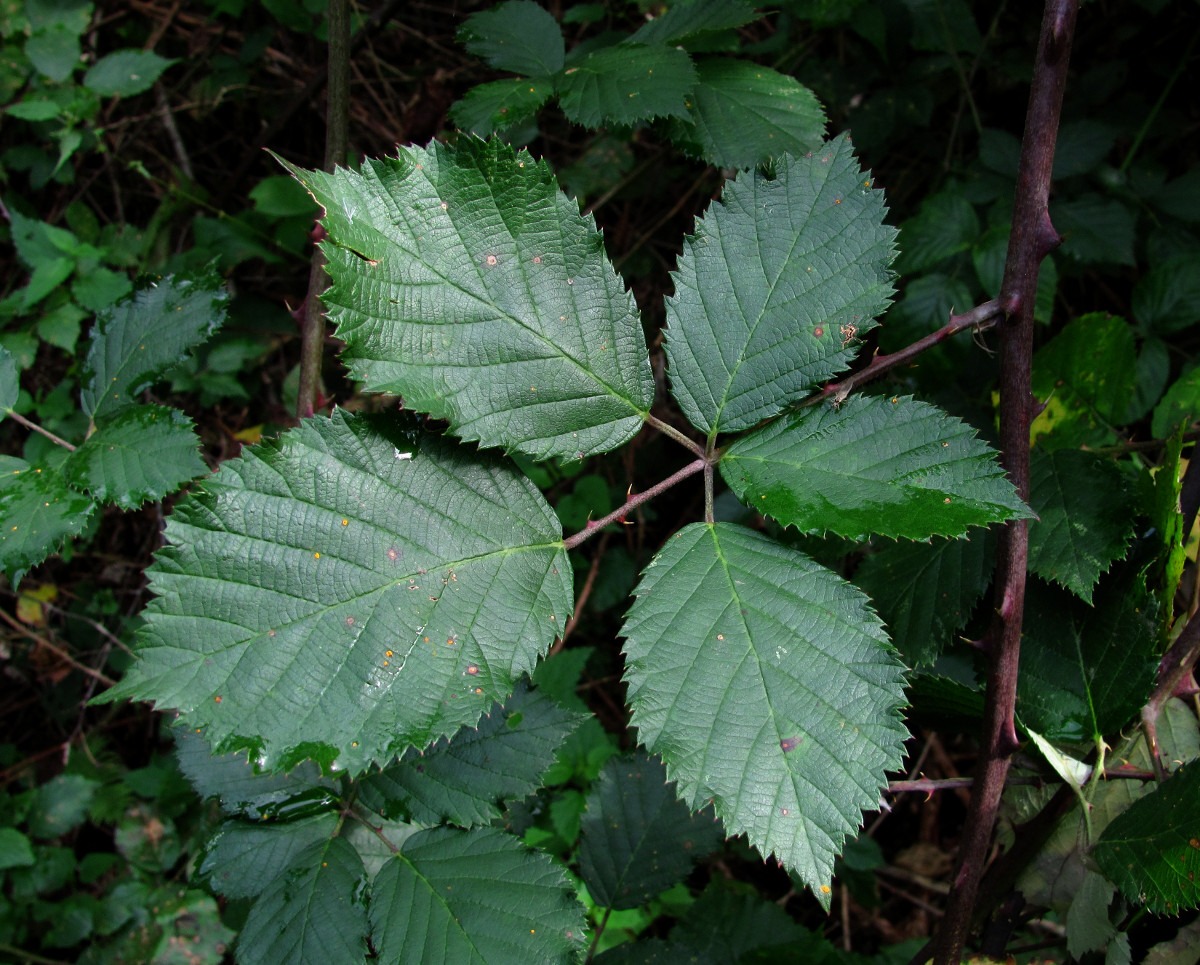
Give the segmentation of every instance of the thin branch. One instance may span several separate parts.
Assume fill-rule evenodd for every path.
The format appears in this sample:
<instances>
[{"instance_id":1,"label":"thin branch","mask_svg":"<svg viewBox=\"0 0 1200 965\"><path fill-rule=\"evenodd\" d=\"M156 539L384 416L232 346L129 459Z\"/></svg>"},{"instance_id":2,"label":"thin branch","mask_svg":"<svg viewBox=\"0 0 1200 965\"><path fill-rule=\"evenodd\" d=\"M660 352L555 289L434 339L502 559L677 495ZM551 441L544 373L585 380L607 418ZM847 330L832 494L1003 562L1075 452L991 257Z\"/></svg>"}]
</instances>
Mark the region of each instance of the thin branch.
<instances>
[{"instance_id":1,"label":"thin branch","mask_svg":"<svg viewBox=\"0 0 1200 965\"><path fill-rule=\"evenodd\" d=\"M327 19L328 43L326 139L325 168L332 171L338 163L344 163L348 149L350 35L348 0L330 0ZM318 395L325 337L324 310L319 297L328 284L324 255L318 249L314 249L307 296L304 305L297 404L297 416L302 419L313 415Z\"/></svg>"},{"instance_id":2,"label":"thin branch","mask_svg":"<svg viewBox=\"0 0 1200 965\"><path fill-rule=\"evenodd\" d=\"M19 424L46 437L56 444L72 452L76 450L75 446L59 437L53 433L12 410L5 410L8 417Z\"/></svg>"},{"instance_id":3,"label":"thin branch","mask_svg":"<svg viewBox=\"0 0 1200 965\"><path fill-rule=\"evenodd\" d=\"M898 351L884 355L876 355L866 367L840 381L828 384L818 393L806 400L804 404L809 405L832 397L835 404L844 401L851 391L883 374L891 369L910 361L918 355L951 337L969 329L978 332L995 326L1003 317L998 300L992 299L960 315L952 315L945 326Z\"/></svg>"},{"instance_id":4,"label":"thin branch","mask_svg":"<svg viewBox=\"0 0 1200 965\"><path fill-rule=\"evenodd\" d=\"M705 449L699 444L668 423L650 414L646 418L646 423L700 457L705 455Z\"/></svg>"},{"instance_id":5,"label":"thin branch","mask_svg":"<svg viewBox=\"0 0 1200 965\"><path fill-rule=\"evenodd\" d=\"M1013 221L999 301L1006 319L1001 326L1000 425L1002 460L1020 498L1029 500L1029 432L1035 406L1031 390L1034 308L1040 262L1061 241L1050 220L1048 210L1049 187L1079 0L1047 0L1033 73L1015 197ZM960 858L943 920L936 936L934 961L939 965L958 965L970 928L982 873L990 853L993 830L1012 755L1019 745L1014 719L1028 555L1028 529L1026 520L1011 521L1001 533L998 553L994 617L984 640L989 663L985 702L983 743L960 847Z\"/></svg>"},{"instance_id":6,"label":"thin branch","mask_svg":"<svg viewBox=\"0 0 1200 965\"><path fill-rule=\"evenodd\" d=\"M553 656L562 650L568 638L573 632L593 591L600 567L611 531L604 533L590 565L589 571L584 583L577 597L574 610L561 635L549 651L548 656Z\"/></svg>"},{"instance_id":7,"label":"thin branch","mask_svg":"<svg viewBox=\"0 0 1200 965\"><path fill-rule=\"evenodd\" d=\"M585 529L564 540L564 547L569 551L596 535L606 526L614 522L624 522L627 515L638 506L654 498L687 478L703 471L710 464L706 459L700 458L689 464L647 490L631 496L624 505L599 520L589 522Z\"/></svg>"},{"instance_id":8,"label":"thin branch","mask_svg":"<svg viewBox=\"0 0 1200 965\"><path fill-rule=\"evenodd\" d=\"M41 646L47 649L78 671L110 687L115 685L116 681L102 673L82 663L67 651L63 649L19 622L3 610L0 610L0 618L12 628Z\"/></svg>"}]
</instances>

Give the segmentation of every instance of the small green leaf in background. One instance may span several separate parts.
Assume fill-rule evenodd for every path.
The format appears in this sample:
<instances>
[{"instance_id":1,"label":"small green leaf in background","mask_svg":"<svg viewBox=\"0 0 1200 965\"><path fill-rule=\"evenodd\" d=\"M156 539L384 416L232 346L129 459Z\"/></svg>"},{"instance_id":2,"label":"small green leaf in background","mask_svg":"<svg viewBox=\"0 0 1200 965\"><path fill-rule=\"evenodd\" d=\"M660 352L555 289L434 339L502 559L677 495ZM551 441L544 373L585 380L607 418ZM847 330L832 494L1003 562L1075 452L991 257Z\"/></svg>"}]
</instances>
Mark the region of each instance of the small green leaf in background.
<instances>
[{"instance_id":1,"label":"small green leaf in background","mask_svg":"<svg viewBox=\"0 0 1200 965\"><path fill-rule=\"evenodd\" d=\"M686 39L702 34L734 29L754 20L759 16L752 5L741 0L691 0L691 2L676 3L651 18L629 37L629 42L637 44L656 44L675 45Z\"/></svg>"},{"instance_id":2,"label":"small green leaf in background","mask_svg":"<svg viewBox=\"0 0 1200 965\"><path fill-rule=\"evenodd\" d=\"M176 754L181 770L202 798L217 798L224 813L254 820L284 819L329 805L335 800L334 781L321 775L320 769L311 762L304 762L285 773L275 772L260 773L244 751L213 755L210 745L203 737L183 728L175 730Z\"/></svg>"},{"instance_id":3,"label":"small green leaf in background","mask_svg":"<svg viewBox=\"0 0 1200 965\"><path fill-rule=\"evenodd\" d=\"M573 898L564 872L546 855L525 849L511 836L490 827L467 831L441 828L414 833L374 879L370 909L373 943L381 959L401 965L449 965L460 962L511 962L566 963L576 961L585 941L583 909Z\"/></svg>"},{"instance_id":4,"label":"small green leaf in background","mask_svg":"<svg viewBox=\"0 0 1200 965\"><path fill-rule=\"evenodd\" d=\"M623 44L593 51L567 68L558 81L560 104L564 114L574 123L593 128L605 125L629 125L662 117L685 117L687 113L687 98L697 82L696 70L689 55L678 47Z\"/></svg>"},{"instance_id":5,"label":"small green leaf in background","mask_svg":"<svg viewBox=\"0 0 1200 965\"><path fill-rule=\"evenodd\" d=\"M0 870L32 866L35 862L35 856L30 842L27 836L15 828L7 827L0 829Z\"/></svg>"},{"instance_id":6,"label":"small green leaf in background","mask_svg":"<svg viewBox=\"0 0 1200 965\"><path fill-rule=\"evenodd\" d=\"M4 112L11 116L30 121L43 121L50 120L58 116L63 110L63 106L51 100L28 98L20 102L10 104L4 108Z\"/></svg>"},{"instance_id":7,"label":"small green leaf in background","mask_svg":"<svg viewBox=\"0 0 1200 965\"><path fill-rule=\"evenodd\" d=\"M1171 435L1177 428L1188 429L1200 416L1200 366L1183 375L1169 387L1156 407L1153 414L1151 431L1155 438L1164 439Z\"/></svg>"},{"instance_id":8,"label":"small green leaf in background","mask_svg":"<svg viewBox=\"0 0 1200 965\"><path fill-rule=\"evenodd\" d=\"M962 535L969 528L1029 515L996 459L996 453L977 438L974 428L931 405L905 397L853 396L839 406L824 404L809 407L734 441L720 462L722 476L746 506L803 532L823 534L829 531L855 539L873 533L914 539Z\"/></svg>"},{"instance_id":9,"label":"small green leaf in background","mask_svg":"<svg viewBox=\"0 0 1200 965\"><path fill-rule=\"evenodd\" d=\"M1036 353L1033 362L1032 390L1045 407L1035 419L1031 429L1031 438L1041 449L1074 448L1085 445L1105 445L1115 440L1114 428L1123 424L1130 398L1134 395L1137 376L1136 363L1137 355L1132 327L1122 319L1102 313L1091 313L1073 321Z\"/></svg>"},{"instance_id":10,"label":"small green leaf in background","mask_svg":"<svg viewBox=\"0 0 1200 965\"><path fill-rule=\"evenodd\" d=\"M697 64L698 82L687 99L688 119L678 121L673 128L674 139L688 150L715 166L725 168L746 168L785 153L797 155L819 148L823 140L825 125L824 111L812 91L791 77L747 61L711 58Z\"/></svg>"},{"instance_id":11,"label":"small green leaf in background","mask_svg":"<svg viewBox=\"0 0 1200 965\"><path fill-rule=\"evenodd\" d=\"M286 871L267 886L251 909L237 940L238 965L278 965L282 962L355 964L366 961L367 909L366 873L360 855L343 837L337 837L317 842L299 853Z\"/></svg>"},{"instance_id":12,"label":"small green leaf in background","mask_svg":"<svg viewBox=\"0 0 1200 965\"><path fill-rule=\"evenodd\" d=\"M1140 278L1134 288L1132 303L1133 317L1144 327L1156 333L1166 335L1184 330L1200 322L1200 259L1194 253L1177 257L1156 266Z\"/></svg>"},{"instance_id":13,"label":"small green leaf in background","mask_svg":"<svg viewBox=\"0 0 1200 965\"><path fill-rule=\"evenodd\" d=\"M1155 603L1139 577L1108 581L1095 607L1086 607L1057 590L1030 580L1024 633L1028 646L1023 646L1018 688L1017 708L1022 722L1053 741L1088 742L1118 732L1135 718L1153 688L1157 666L1158 639L1154 621Z\"/></svg>"},{"instance_id":14,"label":"small green leaf in background","mask_svg":"<svg viewBox=\"0 0 1200 965\"><path fill-rule=\"evenodd\" d=\"M464 22L458 33L458 39L473 54L480 57L496 69L534 76L551 75L563 68L565 48L560 28L552 15L532 0L510 0L491 9L475 13Z\"/></svg>"},{"instance_id":15,"label":"small green leaf in background","mask_svg":"<svg viewBox=\"0 0 1200 965\"><path fill-rule=\"evenodd\" d=\"M904 275L915 274L937 265L956 254L971 250L981 233L978 217L972 204L956 190L947 190L923 200L919 213L904 223L901 229L899 245L900 251L896 266L898 272ZM964 309L970 306L959 306Z\"/></svg>"},{"instance_id":16,"label":"small green leaf in background","mask_svg":"<svg viewBox=\"0 0 1200 965\"><path fill-rule=\"evenodd\" d=\"M991 580L994 565L995 537L990 529L971 533L970 539L935 539L928 543L916 542L887 545L867 557L854 574L854 582L869 595L888 627L894 642L910 667L930 666L950 643L952 635L963 628Z\"/></svg>"},{"instance_id":17,"label":"small green leaf in background","mask_svg":"<svg viewBox=\"0 0 1200 965\"><path fill-rule=\"evenodd\" d=\"M20 393L19 374L15 360L7 348L0 346L0 421L10 412L16 404Z\"/></svg>"},{"instance_id":18,"label":"small green leaf in background","mask_svg":"<svg viewBox=\"0 0 1200 965\"><path fill-rule=\"evenodd\" d=\"M20 461L13 461L0 476L0 568L6 572L14 587L27 570L58 550L68 538L81 532L96 508L91 499L69 487L60 470L46 467L32 467Z\"/></svg>"},{"instance_id":19,"label":"small green leaf in background","mask_svg":"<svg viewBox=\"0 0 1200 965\"><path fill-rule=\"evenodd\" d=\"M1101 836L1093 853L1097 863L1130 902L1155 914L1176 915L1200 905L1200 821L1196 805L1200 798L1200 767L1193 763L1176 771L1168 780L1134 803L1110 823Z\"/></svg>"},{"instance_id":20,"label":"small green leaf in background","mask_svg":"<svg viewBox=\"0 0 1200 965\"><path fill-rule=\"evenodd\" d=\"M276 881L282 878L301 852L333 837L339 821L339 814L332 809L293 821L278 821L267 824L254 824L247 821L231 820L224 822L206 847L199 871L206 876L214 890L229 899L256 897Z\"/></svg>"},{"instance_id":21,"label":"small green leaf in background","mask_svg":"<svg viewBox=\"0 0 1200 965\"><path fill-rule=\"evenodd\" d=\"M661 755L682 799L693 809L711 802L730 835L744 833L764 856L773 854L828 906L834 860L846 836L859 827L862 811L876 806L886 771L899 766L906 732L899 711L904 701L902 667L863 594L802 554L757 533L732 524L692 524L673 536L646 569L622 633L626 640L626 672L633 723L645 748Z\"/></svg>"},{"instance_id":22,"label":"small green leaf in background","mask_svg":"<svg viewBox=\"0 0 1200 965\"><path fill-rule=\"evenodd\" d=\"M1086 264L1113 264L1132 267L1135 263L1134 248L1134 216L1121 202L1092 193L1061 201L1051 202L1050 211L1052 221L1059 234L1063 237L1062 251L1071 258Z\"/></svg>"},{"instance_id":23,"label":"small green leaf in background","mask_svg":"<svg viewBox=\"0 0 1200 965\"><path fill-rule=\"evenodd\" d=\"M83 79L83 85L102 97L117 96L131 96L148 90L165 70L178 60L164 58L148 50L136 49L124 49L107 54L90 67Z\"/></svg>"},{"instance_id":24,"label":"small green leaf in background","mask_svg":"<svg viewBox=\"0 0 1200 965\"><path fill-rule=\"evenodd\" d=\"M517 77L478 85L470 90L451 107L450 118L459 129L482 137L486 137L532 118L553 93L553 83L550 79Z\"/></svg>"},{"instance_id":25,"label":"small green leaf in background","mask_svg":"<svg viewBox=\"0 0 1200 965\"><path fill-rule=\"evenodd\" d=\"M310 418L277 440L246 449L177 506L167 525L167 546L149 571L156 599L148 606L135 664L104 701L130 695L179 709L188 728L200 728L218 751L251 746L263 767L286 768L310 757L355 773L477 721L493 702L504 699L556 637L572 611L571 571L557 518L536 488L509 463L443 440L398 430L393 419L348 416L339 410L331 418Z\"/></svg>"},{"instance_id":26,"label":"small green leaf in background","mask_svg":"<svg viewBox=\"0 0 1200 965\"><path fill-rule=\"evenodd\" d=\"M404 816L414 822L429 825L448 822L464 827L489 823L500 816L500 807L505 801L518 800L533 792L555 759L555 753L584 718L559 706L548 696L520 685L503 706L497 705L475 727L463 729L425 749L407 751L402 760L363 778L359 785L360 799L369 807L389 817Z\"/></svg>"},{"instance_id":27,"label":"small green leaf in background","mask_svg":"<svg viewBox=\"0 0 1200 965\"><path fill-rule=\"evenodd\" d=\"M1077 960L1090 951L1103 951L1116 934L1116 929L1109 918L1109 906L1116 891L1115 886L1104 876L1089 869L1085 873L1077 891L1071 901L1066 920L1068 953Z\"/></svg>"},{"instance_id":28,"label":"small green leaf in background","mask_svg":"<svg viewBox=\"0 0 1200 965\"><path fill-rule=\"evenodd\" d=\"M1091 602L1095 584L1112 563L1123 556L1133 533L1133 511L1122 473L1112 461L1101 456L1074 450L1061 449L1051 452L1035 450L1031 458L1030 481L1030 504L1038 518L1030 523L1028 564L1031 572L1066 587L1087 602Z\"/></svg>"},{"instance_id":29,"label":"small green leaf in background","mask_svg":"<svg viewBox=\"0 0 1200 965\"><path fill-rule=\"evenodd\" d=\"M136 405L122 409L102 422L99 428L68 458L65 469L69 482L98 500L113 503L123 509L134 509L148 501L158 501L187 482L208 472L208 467L198 454L199 440L190 419L179 410L159 405Z\"/></svg>"},{"instance_id":30,"label":"small green leaf in background","mask_svg":"<svg viewBox=\"0 0 1200 965\"><path fill-rule=\"evenodd\" d=\"M600 233L559 190L548 165L497 141L469 140L460 147L399 148L399 157L367 162L360 172L292 171L325 209L326 253L333 285L323 296L346 347L342 357L367 391L402 394L407 408L448 419L457 435L487 446L502 446L542 459L554 456L576 458L617 447L639 431L653 399L653 380L635 302L606 258Z\"/></svg>"},{"instance_id":31,"label":"small green leaf in background","mask_svg":"<svg viewBox=\"0 0 1200 965\"><path fill-rule=\"evenodd\" d=\"M35 792L28 819L30 833L39 838L50 839L61 837L81 825L87 818L88 810L100 784L96 781L78 774L64 773L41 785Z\"/></svg>"},{"instance_id":32,"label":"small green leaf in background","mask_svg":"<svg viewBox=\"0 0 1200 965\"><path fill-rule=\"evenodd\" d=\"M138 400L136 396L160 378L193 348L209 337L224 320L228 295L215 274L193 278L169 276L98 316L87 358L81 400L85 411L95 423Z\"/></svg>"},{"instance_id":33,"label":"small green leaf in background","mask_svg":"<svg viewBox=\"0 0 1200 965\"><path fill-rule=\"evenodd\" d=\"M674 279L676 294L667 300L666 350L671 391L691 423L711 435L745 429L781 411L787 403L845 367L857 352L857 339L874 325L893 291L888 267L894 255L895 230L883 225L884 197L860 168L846 137L839 137L805 158L780 157L773 179L756 172L726 183L722 196L696 224L696 233L687 239Z\"/></svg>"},{"instance_id":34,"label":"small green leaf in background","mask_svg":"<svg viewBox=\"0 0 1200 965\"><path fill-rule=\"evenodd\" d=\"M607 762L587 796L587 811L581 823L580 872L592 898L604 908L625 909L638 907L685 878L695 862L717 848L723 840L722 830L711 814L693 815L677 797L661 762L639 752L632 757L615 758Z\"/></svg>"}]
</instances>

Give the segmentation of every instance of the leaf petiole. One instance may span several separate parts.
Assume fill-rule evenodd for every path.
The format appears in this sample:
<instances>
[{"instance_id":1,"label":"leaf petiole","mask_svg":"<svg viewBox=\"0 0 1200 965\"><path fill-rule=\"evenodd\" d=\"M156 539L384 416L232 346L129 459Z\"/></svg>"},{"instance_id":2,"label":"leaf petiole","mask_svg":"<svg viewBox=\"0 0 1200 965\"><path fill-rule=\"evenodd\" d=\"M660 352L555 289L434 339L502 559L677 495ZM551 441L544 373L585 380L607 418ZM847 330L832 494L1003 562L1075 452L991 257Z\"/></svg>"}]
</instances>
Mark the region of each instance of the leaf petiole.
<instances>
[{"instance_id":1,"label":"leaf petiole","mask_svg":"<svg viewBox=\"0 0 1200 965\"><path fill-rule=\"evenodd\" d=\"M585 529L564 540L563 544L566 550L572 550L599 532L610 523L623 521L629 512L687 478L700 472L710 465L706 458L700 458L682 468L665 479L646 490L631 496L622 506L598 520L590 521Z\"/></svg>"}]
</instances>

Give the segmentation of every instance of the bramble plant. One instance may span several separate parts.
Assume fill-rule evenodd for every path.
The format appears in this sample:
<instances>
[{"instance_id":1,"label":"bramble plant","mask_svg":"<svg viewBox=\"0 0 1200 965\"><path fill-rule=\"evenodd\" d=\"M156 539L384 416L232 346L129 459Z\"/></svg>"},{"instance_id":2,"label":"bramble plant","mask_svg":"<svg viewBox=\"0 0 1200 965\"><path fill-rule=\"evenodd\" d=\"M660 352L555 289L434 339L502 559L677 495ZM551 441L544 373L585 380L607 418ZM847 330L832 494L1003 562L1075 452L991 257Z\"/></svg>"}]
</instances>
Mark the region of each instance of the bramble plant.
<instances>
[{"instance_id":1,"label":"bramble plant","mask_svg":"<svg viewBox=\"0 0 1200 965\"><path fill-rule=\"evenodd\" d=\"M825 111L806 85L749 59L750 5L713 0L674 3L629 32L598 3L551 12L517 0L466 17L457 38L503 78L474 86L448 112L460 132L352 166L337 115L349 68L349 8L330 0L328 170L286 167L253 193L258 212L292 234L311 195L323 230L303 326L296 426L248 445L207 477L191 418L153 387L223 398L253 347L233 341L234 362L202 361L235 302L214 273L190 271L255 220L180 257L133 294L81 239L25 213L5 212L31 281L4 302L19 324L0 350L0 413L32 432L21 458L2 456L0 561L13 587L50 554L86 544L101 507L132 509L175 495L138 622L132 663L90 672L99 714L132 697L166 711L175 759L132 770L73 758L64 774L0 797L0 950L91 945L81 961L165 956L188 915L205 931L193 956L216 963L234 934L239 963L782 961L851 963L850 908L871 905L883 854L863 820L892 794L971 787L952 883L933 941L882 949L877 960L957 963L985 913L984 954L1004 956L1037 914L1073 959L1134 960L1133 928L1151 915L1176 931L1154 946L1160 962L1197 944L1200 729L1191 696L1200 625L1182 598L1195 506L1183 450L1200 409L1195 369L1170 381L1166 338L1199 320L1186 225L1194 182L1157 172L1136 190L1096 167L1115 141L1093 120L1059 121L1077 10L1073 0L1047 0L1022 144L980 126L975 179L948 180L895 229L859 141L826 134ZM691 189L707 201L670 272L670 295L633 293L591 210L637 180L631 146L646 137L711 165ZM913 49L947 53L939 69L969 90L962 53L981 59L984 41L965 5L906 0L881 6L792 2L753 55L784 50L787 21L842 24L886 57L898 10L910 17ZM1132 264L1134 195L1154 225L1153 270L1133 288L1132 319L1074 311L1051 337L1042 335L1077 264ZM39 345L78 342L87 278L108 277L81 365L59 387L71 413L19 390ZM983 733L975 779L926 780L919 726L948 718ZM890 122L867 110L849 117L878 146L920 113L929 63L915 63ZM30 96L13 112L65 151L48 177L70 176L75 120ZM65 101L87 20L77 11L57 28L39 12L23 45L39 57L51 27L74 38L45 103ZM521 147L562 121L598 132L568 171ZM351 385L328 415L317 401L324 330L318 290ZM807 890L814 914L841 911L843 948L794 921L786 904ZM580 698L590 659L624 685L603 714ZM21 588L19 621L36 628L55 586ZM314 3L275 1L270 15L315 34ZM786 882L774 902L742 891L749 866ZM960 334L998 335L998 371ZM76 863L74 851L108 827L115 844ZM179 771L211 808L187 804ZM1127 443L1132 424L1148 426L1149 442ZM151 54L154 79L175 62Z\"/></svg>"}]
</instances>

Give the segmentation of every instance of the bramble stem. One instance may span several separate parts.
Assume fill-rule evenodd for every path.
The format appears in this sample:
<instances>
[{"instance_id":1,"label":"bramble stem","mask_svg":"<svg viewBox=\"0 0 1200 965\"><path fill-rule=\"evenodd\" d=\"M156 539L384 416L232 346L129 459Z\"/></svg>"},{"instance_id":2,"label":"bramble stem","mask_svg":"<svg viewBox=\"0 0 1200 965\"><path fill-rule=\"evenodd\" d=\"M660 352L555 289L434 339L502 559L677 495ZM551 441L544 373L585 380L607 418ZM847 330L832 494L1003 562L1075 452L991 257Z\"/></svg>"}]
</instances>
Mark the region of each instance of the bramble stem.
<instances>
[{"instance_id":1,"label":"bramble stem","mask_svg":"<svg viewBox=\"0 0 1200 965\"><path fill-rule=\"evenodd\" d=\"M1031 386L1034 309L1040 261L1061 241L1048 216L1048 193L1079 0L1047 0L1033 73L1015 196L1013 221L999 301L1006 320L1001 324L1000 423L1002 461L1021 499L1029 500L1029 431L1035 409ZM983 642L989 661L985 703L983 745L961 843L959 863L936 940L934 960L937 965L958 965L968 934L1012 753L1018 746L1014 717L1028 550L1027 521L1009 522L1001 532L997 563L994 616Z\"/></svg>"},{"instance_id":2,"label":"bramble stem","mask_svg":"<svg viewBox=\"0 0 1200 965\"><path fill-rule=\"evenodd\" d=\"M27 419L23 416L10 409L6 411L7 417L26 428L36 432L49 439L56 444L72 452L76 451L76 447L43 427Z\"/></svg>"},{"instance_id":3,"label":"bramble stem","mask_svg":"<svg viewBox=\"0 0 1200 965\"><path fill-rule=\"evenodd\" d=\"M338 163L344 163L348 147L349 81L350 34L348 0L330 0L327 19L328 39L328 61L325 168L332 171ZM311 416L315 408L319 387L325 336L324 310L319 297L328 284L324 257L319 249L314 249L307 296L304 304L297 404L297 417L304 418Z\"/></svg>"},{"instance_id":4,"label":"bramble stem","mask_svg":"<svg viewBox=\"0 0 1200 965\"><path fill-rule=\"evenodd\" d=\"M624 522L626 515L638 506L661 494L683 480L704 470L710 464L706 459L700 458L689 464L647 490L633 495L620 507L599 520L589 522L585 529L564 540L564 546L569 551L597 534L607 525L614 522Z\"/></svg>"},{"instance_id":5,"label":"bramble stem","mask_svg":"<svg viewBox=\"0 0 1200 965\"><path fill-rule=\"evenodd\" d=\"M803 403L809 405L832 397L834 403L840 403L857 387L878 377L889 370L905 363L932 347L965 330L981 331L994 326L1004 317L998 300L992 299L962 314L952 315L947 324L936 331L891 354L876 355L866 367L842 380L830 383Z\"/></svg>"}]
</instances>

